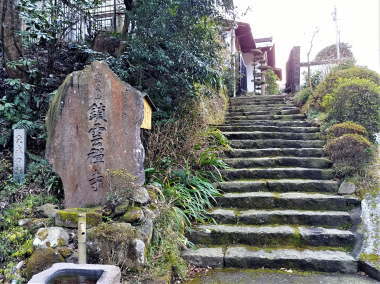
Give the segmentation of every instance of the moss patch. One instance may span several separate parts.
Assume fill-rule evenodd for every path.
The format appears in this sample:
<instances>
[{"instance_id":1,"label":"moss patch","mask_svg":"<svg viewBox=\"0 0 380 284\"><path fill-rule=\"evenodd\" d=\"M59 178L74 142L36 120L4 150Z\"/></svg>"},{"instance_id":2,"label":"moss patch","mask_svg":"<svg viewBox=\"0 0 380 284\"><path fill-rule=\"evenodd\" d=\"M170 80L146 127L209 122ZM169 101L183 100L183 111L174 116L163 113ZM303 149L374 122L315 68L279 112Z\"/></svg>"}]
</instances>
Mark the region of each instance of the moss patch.
<instances>
[{"instance_id":1,"label":"moss patch","mask_svg":"<svg viewBox=\"0 0 380 284\"><path fill-rule=\"evenodd\" d=\"M128 210L120 219L121 221L129 223L134 223L140 221L144 218L144 214L141 208L137 207L132 207L128 209Z\"/></svg>"},{"instance_id":2,"label":"moss patch","mask_svg":"<svg viewBox=\"0 0 380 284\"><path fill-rule=\"evenodd\" d=\"M25 270L23 271L23 275L28 279L30 279L33 275L38 273L48 268L55 263L62 262L64 261L63 257L58 253L56 252L51 248L46 248L42 249L39 249L35 250L35 251L27 261Z\"/></svg>"},{"instance_id":3,"label":"moss patch","mask_svg":"<svg viewBox=\"0 0 380 284\"><path fill-rule=\"evenodd\" d=\"M66 227L71 228L75 228L78 226L78 222L79 214L82 213L86 213L86 223L88 228L96 226L102 222L102 216L101 214L97 212L98 208L69 208L71 209L59 210L58 209L55 219L55 224L58 226Z\"/></svg>"}]
</instances>

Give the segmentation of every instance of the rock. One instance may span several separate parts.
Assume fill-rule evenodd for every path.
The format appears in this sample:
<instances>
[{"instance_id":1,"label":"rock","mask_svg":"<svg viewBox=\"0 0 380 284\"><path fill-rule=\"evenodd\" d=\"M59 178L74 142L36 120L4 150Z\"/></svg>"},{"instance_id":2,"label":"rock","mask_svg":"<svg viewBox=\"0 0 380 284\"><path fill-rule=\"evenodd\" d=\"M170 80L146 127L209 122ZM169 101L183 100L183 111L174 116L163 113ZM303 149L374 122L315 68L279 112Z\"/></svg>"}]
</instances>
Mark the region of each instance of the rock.
<instances>
[{"instance_id":1,"label":"rock","mask_svg":"<svg viewBox=\"0 0 380 284\"><path fill-rule=\"evenodd\" d=\"M65 259L72 255L74 251L73 250L72 248L68 247L58 247L57 250Z\"/></svg>"},{"instance_id":2,"label":"rock","mask_svg":"<svg viewBox=\"0 0 380 284\"><path fill-rule=\"evenodd\" d=\"M148 246L150 243L152 238L154 225L152 219L146 219L144 222L144 223L137 227L136 228L139 234L140 238L144 240L145 244Z\"/></svg>"},{"instance_id":3,"label":"rock","mask_svg":"<svg viewBox=\"0 0 380 284\"><path fill-rule=\"evenodd\" d=\"M162 188L160 184L156 183L152 184L150 184L146 186L146 188L148 192L150 199L152 202L156 202L158 201L158 197L161 192L162 192Z\"/></svg>"},{"instance_id":4,"label":"rock","mask_svg":"<svg viewBox=\"0 0 380 284\"><path fill-rule=\"evenodd\" d=\"M134 239L131 244L131 251L132 257L135 261L135 265L138 267L140 267L144 265L145 263L145 244L142 240L136 239Z\"/></svg>"},{"instance_id":5,"label":"rock","mask_svg":"<svg viewBox=\"0 0 380 284\"><path fill-rule=\"evenodd\" d=\"M128 209L128 210L120 219L120 221L128 223L133 223L141 221L144 219L144 214L142 209L138 207L132 207Z\"/></svg>"},{"instance_id":6,"label":"rock","mask_svg":"<svg viewBox=\"0 0 380 284\"><path fill-rule=\"evenodd\" d=\"M140 136L144 113L143 94L118 78L105 63L97 61L88 66L82 71L74 72L68 76L57 92L51 102L47 116L47 125L48 135L46 151L47 157L62 180L64 188L66 208L91 206L105 203L110 186L106 182L106 169L118 170L123 168L130 176L135 177L133 182L138 186L144 185L145 180L143 163L145 155ZM139 191L135 195L136 202L147 203L146 192Z\"/></svg>"},{"instance_id":7,"label":"rock","mask_svg":"<svg viewBox=\"0 0 380 284\"><path fill-rule=\"evenodd\" d=\"M78 252L75 251L74 253L64 260L68 263L76 263L76 265L79 261L79 257Z\"/></svg>"},{"instance_id":8,"label":"rock","mask_svg":"<svg viewBox=\"0 0 380 284\"><path fill-rule=\"evenodd\" d=\"M50 267L52 264L62 262L64 261L63 257L53 249L51 248L40 248L35 250L31 256L27 261L25 270L23 272L23 276L24 274L25 278L30 279L33 275L38 273Z\"/></svg>"},{"instance_id":9,"label":"rock","mask_svg":"<svg viewBox=\"0 0 380 284\"><path fill-rule=\"evenodd\" d=\"M86 224L87 228L90 228L99 224L102 222L102 216L101 214L97 212L98 208L71 208L69 209L61 210L57 211L57 213L55 219L55 225L70 228L77 228L78 226L78 218L80 213L86 213Z\"/></svg>"},{"instance_id":10,"label":"rock","mask_svg":"<svg viewBox=\"0 0 380 284\"><path fill-rule=\"evenodd\" d=\"M145 204L149 202L150 201L150 197L147 190L143 187L140 187L131 192L131 194L130 199L135 202L141 204Z\"/></svg>"},{"instance_id":11,"label":"rock","mask_svg":"<svg viewBox=\"0 0 380 284\"><path fill-rule=\"evenodd\" d=\"M26 219L21 219L18 221L18 225L33 230L48 226L51 220L50 218L24 218Z\"/></svg>"},{"instance_id":12,"label":"rock","mask_svg":"<svg viewBox=\"0 0 380 284\"><path fill-rule=\"evenodd\" d=\"M40 228L37 232L35 238L32 245L38 248L50 248L48 247L54 248L60 246L64 246L68 244L69 239L69 235L63 228L57 227L50 227L46 228Z\"/></svg>"},{"instance_id":13,"label":"rock","mask_svg":"<svg viewBox=\"0 0 380 284\"><path fill-rule=\"evenodd\" d=\"M49 203L45 204L36 208L37 212L38 212L44 217L54 218L56 214L56 213L59 209L57 205Z\"/></svg>"},{"instance_id":14,"label":"rock","mask_svg":"<svg viewBox=\"0 0 380 284\"><path fill-rule=\"evenodd\" d=\"M27 227L31 224L32 220L31 218L24 218L26 219L21 219L18 221L18 225L23 227Z\"/></svg>"},{"instance_id":15,"label":"rock","mask_svg":"<svg viewBox=\"0 0 380 284\"><path fill-rule=\"evenodd\" d=\"M128 211L129 207L129 202L127 201L126 200L123 204L116 206L112 215L113 217L117 217L123 215Z\"/></svg>"},{"instance_id":16,"label":"rock","mask_svg":"<svg viewBox=\"0 0 380 284\"><path fill-rule=\"evenodd\" d=\"M147 219L151 219L152 220L156 219L159 214L160 213L156 211L158 210L154 210L154 211L149 209L145 207L146 208L143 208L145 218Z\"/></svg>"},{"instance_id":17,"label":"rock","mask_svg":"<svg viewBox=\"0 0 380 284\"><path fill-rule=\"evenodd\" d=\"M88 230L87 234L88 262L96 261L99 262L99 260L105 264L112 264L120 266L125 266L132 269L140 267L142 262L142 244L144 244L144 262L145 260L145 245L143 241L137 242L136 239L138 235L135 228L130 223L102 223L101 225L92 228Z\"/></svg>"},{"instance_id":18,"label":"rock","mask_svg":"<svg viewBox=\"0 0 380 284\"><path fill-rule=\"evenodd\" d=\"M355 193L356 189L356 188L355 184L348 182L344 181L340 186L338 192L339 194L344 195L350 195Z\"/></svg>"}]
</instances>

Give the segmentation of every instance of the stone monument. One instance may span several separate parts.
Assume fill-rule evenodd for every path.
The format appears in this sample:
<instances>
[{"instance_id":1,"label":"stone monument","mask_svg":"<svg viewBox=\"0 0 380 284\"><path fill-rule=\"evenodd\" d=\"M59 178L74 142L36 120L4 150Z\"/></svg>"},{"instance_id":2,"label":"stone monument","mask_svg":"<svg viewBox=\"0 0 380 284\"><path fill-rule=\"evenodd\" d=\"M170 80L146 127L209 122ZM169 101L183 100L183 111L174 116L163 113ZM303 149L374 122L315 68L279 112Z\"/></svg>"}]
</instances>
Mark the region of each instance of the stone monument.
<instances>
[{"instance_id":1,"label":"stone monument","mask_svg":"<svg viewBox=\"0 0 380 284\"><path fill-rule=\"evenodd\" d=\"M103 204L106 199L108 188L106 181L106 171L123 169L136 178L135 183L142 186L145 181L143 164L145 155L140 136L140 128L144 115L143 94L118 78L112 71L105 62L97 61L88 66L82 71L78 71L69 75L54 96L49 108L47 119L48 136L47 143L47 157L63 181L66 207L80 207Z\"/></svg>"},{"instance_id":2,"label":"stone monument","mask_svg":"<svg viewBox=\"0 0 380 284\"><path fill-rule=\"evenodd\" d=\"M13 176L14 180L18 183L22 183L24 181L25 175L25 161L26 139L26 133L25 129L14 129L13 134L14 134L13 141Z\"/></svg>"}]
</instances>

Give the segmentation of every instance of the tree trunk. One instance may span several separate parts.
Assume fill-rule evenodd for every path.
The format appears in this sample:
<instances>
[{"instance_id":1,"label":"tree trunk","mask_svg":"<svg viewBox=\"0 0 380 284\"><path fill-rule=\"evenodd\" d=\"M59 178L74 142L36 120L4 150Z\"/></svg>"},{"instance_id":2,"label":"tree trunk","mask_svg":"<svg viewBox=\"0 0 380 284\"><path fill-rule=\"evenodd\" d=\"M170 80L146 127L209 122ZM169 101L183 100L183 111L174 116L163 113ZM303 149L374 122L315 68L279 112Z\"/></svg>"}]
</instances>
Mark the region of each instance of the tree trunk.
<instances>
[{"instance_id":1,"label":"tree trunk","mask_svg":"<svg viewBox=\"0 0 380 284\"><path fill-rule=\"evenodd\" d=\"M8 76L12 78L26 79L27 75L24 69L20 66L15 69L7 67L6 63L12 61L18 60L23 57L21 41L20 37L17 34L21 27L21 21L17 10L16 5L14 0L0 0L0 40L2 45L3 57L3 62L5 66Z\"/></svg>"},{"instance_id":2,"label":"tree trunk","mask_svg":"<svg viewBox=\"0 0 380 284\"><path fill-rule=\"evenodd\" d=\"M126 12L124 16L124 21L123 28L121 34L123 38L127 38L125 37L127 36L130 23L130 21L127 15L127 12L131 11L133 8L133 0L124 0L124 1Z\"/></svg>"}]
</instances>

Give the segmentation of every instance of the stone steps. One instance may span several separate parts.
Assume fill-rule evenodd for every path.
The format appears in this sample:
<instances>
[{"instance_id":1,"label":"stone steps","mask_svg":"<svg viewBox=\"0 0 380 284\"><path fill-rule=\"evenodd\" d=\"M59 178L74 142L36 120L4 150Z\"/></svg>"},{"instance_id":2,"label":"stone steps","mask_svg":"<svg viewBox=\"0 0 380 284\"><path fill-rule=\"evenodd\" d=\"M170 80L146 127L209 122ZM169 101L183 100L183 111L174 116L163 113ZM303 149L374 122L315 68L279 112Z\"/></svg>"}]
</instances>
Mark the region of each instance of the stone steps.
<instances>
[{"instance_id":1,"label":"stone steps","mask_svg":"<svg viewBox=\"0 0 380 284\"><path fill-rule=\"evenodd\" d=\"M242 101L251 101L255 102L266 101L272 101L277 102L281 100L285 99L288 97L285 95L278 95L274 96L247 96L243 97L243 96L240 97L230 98L230 102L232 103Z\"/></svg>"},{"instance_id":2,"label":"stone steps","mask_svg":"<svg viewBox=\"0 0 380 284\"><path fill-rule=\"evenodd\" d=\"M253 168L233 169L229 169L221 171L223 176L227 180L233 180L256 179L281 179L294 178L317 179L324 180L333 179L335 175L332 169L307 168L295 167L279 167L275 168Z\"/></svg>"},{"instance_id":3,"label":"stone steps","mask_svg":"<svg viewBox=\"0 0 380 284\"><path fill-rule=\"evenodd\" d=\"M303 157L324 157L325 154L322 148L266 148L264 149L235 149L228 151L226 151L224 155L229 158L240 158L247 157L245 158L264 157L284 156Z\"/></svg>"},{"instance_id":4,"label":"stone steps","mask_svg":"<svg viewBox=\"0 0 380 284\"><path fill-rule=\"evenodd\" d=\"M337 250L285 249L274 248L258 249L256 247L240 246L230 246L226 247L201 248L194 250L187 250L183 253L183 257L190 263L197 266L205 267L226 268L230 267L248 269L246 268L257 269L261 268L274 269L280 269L282 268L296 270L329 272L352 273L356 273L358 268L357 262L352 256L345 252Z\"/></svg>"},{"instance_id":5,"label":"stone steps","mask_svg":"<svg viewBox=\"0 0 380 284\"><path fill-rule=\"evenodd\" d=\"M223 133L228 139L233 140L255 140L272 139L295 140L319 140L320 138L320 134L318 133L302 133L280 132L266 132L258 131L250 132L246 131L244 131L239 132L223 132Z\"/></svg>"},{"instance_id":6,"label":"stone steps","mask_svg":"<svg viewBox=\"0 0 380 284\"><path fill-rule=\"evenodd\" d=\"M236 125L238 126L218 126L218 130L219 129L223 132L245 132L243 131L252 132L258 131L263 132L281 132L302 133L319 133L319 128L317 127L295 127L273 126L242 126Z\"/></svg>"},{"instance_id":7,"label":"stone steps","mask_svg":"<svg viewBox=\"0 0 380 284\"><path fill-rule=\"evenodd\" d=\"M342 196L327 194L316 193L294 192L277 193L273 192L241 192L239 193L226 193L215 198L218 206L228 208L255 209L268 209L272 210L276 209L285 210L311 210L324 211L322 210L331 211L350 211L355 207L360 205L360 200L352 196Z\"/></svg>"},{"instance_id":8,"label":"stone steps","mask_svg":"<svg viewBox=\"0 0 380 284\"><path fill-rule=\"evenodd\" d=\"M292 120L303 120L305 119L305 115L303 114L292 114L290 115L258 115L244 116L240 116L226 117L226 122L234 122L244 120L256 121L257 120L285 120L283 121Z\"/></svg>"},{"instance_id":9,"label":"stone steps","mask_svg":"<svg viewBox=\"0 0 380 284\"><path fill-rule=\"evenodd\" d=\"M251 110L245 111L244 110L240 111L231 111L225 116L227 117L246 116L244 117L255 115L280 115L299 114L300 112L301 111L297 108L288 108L286 109L274 109L270 110L266 109Z\"/></svg>"},{"instance_id":10,"label":"stone steps","mask_svg":"<svg viewBox=\"0 0 380 284\"><path fill-rule=\"evenodd\" d=\"M319 227L289 226L284 225L272 226L235 225L200 225L190 232L189 236L189 240L195 244L210 245L224 245L237 244L270 247L278 247L289 244L297 246L332 246L349 247L353 245L355 241L355 236L352 232L345 230L334 229Z\"/></svg>"},{"instance_id":11,"label":"stone steps","mask_svg":"<svg viewBox=\"0 0 380 284\"><path fill-rule=\"evenodd\" d=\"M293 107L295 106L287 106L289 105L283 106L277 106L268 107L262 106L250 107L252 106L247 107L243 105L241 106L229 107L228 110L227 115L234 114L238 114L243 115L247 113L262 112L278 112L292 110L298 110L300 109Z\"/></svg>"},{"instance_id":12,"label":"stone steps","mask_svg":"<svg viewBox=\"0 0 380 284\"><path fill-rule=\"evenodd\" d=\"M309 127L316 126L315 123L309 122L310 121L297 120L293 121L275 120L247 120L241 121L243 120L236 120L238 121L234 121L227 123L224 124L227 126L277 126L281 127L285 126L296 127Z\"/></svg>"},{"instance_id":13,"label":"stone steps","mask_svg":"<svg viewBox=\"0 0 380 284\"><path fill-rule=\"evenodd\" d=\"M297 140L275 139L270 139L250 140L230 140L230 146L235 149L254 149L277 148L323 148L324 144L324 140Z\"/></svg>"},{"instance_id":14,"label":"stone steps","mask_svg":"<svg viewBox=\"0 0 380 284\"><path fill-rule=\"evenodd\" d=\"M251 108L258 107L269 107L267 108L276 107L282 107L293 106L294 108L294 105L289 104L283 101L278 101L280 102L274 101L239 101L237 102L232 102L230 105L230 109L243 106L246 107L253 107Z\"/></svg>"},{"instance_id":15,"label":"stone steps","mask_svg":"<svg viewBox=\"0 0 380 284\"><path fill-rule=\"evenodd\" d=\"M299 179L268 179L266 180L235 181L220 182L217 186L224 192L227 193L252 192L302 192L337 193L338 189L338 184L336 181L328 180L321 180Z\"/></svg>"},{"instance_id":16,"label":"stone steps","mask_svg":"<svg viewBox=\"0 0 380 284\"><path fill-rule=\"evenodd\" d=\"M227 208L228 209L220 208L212 209L209 215L216 220L219 224L235 224L258 225L283 225L287 224L294 225L315 226L330 227L338 228L343 226L346 227L351 227L353 222L349 212L341 211L319 211L297 210L242 210Z\"/></svg>"},{"instance_id":17,"label":"stone steps","mask_svg":"<svg viewBox=\"0 0 380 284\"><path fill-rule=\"evenodd\" d=\"M357 261L346 252L354 247L356 242L355 234L350 230L356 222L356 217L351 216L360 205L360 200L353 196L345 196L337 195L339 185L331 168L331 163L326 157L323 149L324 145L318 124L306 120L297 107L287 101L287 96L262 96L232 98L225 124L217 126L229 140L231 149L224 153L224 162L231 167L221 171L224 181L216 184L222 194L215 197L215 208L210 210L209 215L217 223L197 225L189 232L188 237L198 248L194 250L187 250L182 254L189 263L199 266L247 268L290 269L332 272L355 273L357 269Z\"/></svg>"},{"instance_id":18,"label":"stone steps","mask_svg":"<svg viewBox=\"0 0 380 284\"><path fill-rule=\"evenodd\" d=\"M323 169L331 167L331 161L325 158L296 157L264 157L262 158L240 158L224 159L224 162L229 166L236 169L249 168L257 168L261 167L265 168L274 167L274 168L281 167L287 167L285 166L293 167L314 168L318 168Z\"/></svg>"}]
</instances>

